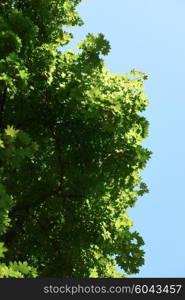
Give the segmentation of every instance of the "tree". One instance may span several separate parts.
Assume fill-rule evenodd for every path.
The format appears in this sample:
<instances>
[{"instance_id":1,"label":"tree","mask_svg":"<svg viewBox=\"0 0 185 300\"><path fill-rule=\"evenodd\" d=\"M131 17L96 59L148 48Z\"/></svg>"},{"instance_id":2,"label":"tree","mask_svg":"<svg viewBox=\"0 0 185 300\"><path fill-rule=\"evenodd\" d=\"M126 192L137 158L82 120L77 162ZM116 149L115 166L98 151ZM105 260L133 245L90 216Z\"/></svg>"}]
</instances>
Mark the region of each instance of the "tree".
<instances>
[{"instance_id":1,"label":"tree","mask_svg":"<svg viewBox=\"0 0 185 300\"><path fill-rule=\"evenodd\" d=\"M102 34L95 36L89 33L85 40L78 44L79 52L63 51L62 47L71 40L72 35L64 30L64 26L74 26L83 24L75 9L81 0L1 0L0 5L0 154L0 233L1 237L0 250L0 277L121 277L116 268L117 263L124 271L125 275L136 273L144 262L143 240L138 233L130 230L132 223L126 212L128 207L133 207L138 197L149 190L139 174L146 164L152 152L140 146L148 132L148 121L140 114L149 103L144 93L143 82L148 75L134 70L127 74L116 75L109 72L104 65L103 56L109 54L110 46Z\"/></svg>"}]
</instances>

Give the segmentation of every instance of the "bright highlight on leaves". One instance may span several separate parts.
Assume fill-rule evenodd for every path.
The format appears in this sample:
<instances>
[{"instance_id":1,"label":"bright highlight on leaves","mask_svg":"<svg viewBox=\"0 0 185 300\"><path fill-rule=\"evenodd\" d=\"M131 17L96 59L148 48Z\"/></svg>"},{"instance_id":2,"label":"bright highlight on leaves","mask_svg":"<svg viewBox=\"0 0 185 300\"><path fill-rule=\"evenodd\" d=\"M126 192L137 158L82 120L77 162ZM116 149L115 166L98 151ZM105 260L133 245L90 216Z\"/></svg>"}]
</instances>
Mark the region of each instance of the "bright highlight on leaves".
<instances>
[{"instance_id":1,"label":"bright highlight on leaves","mask_svg":"<svg viewBox=\"0 0 185 300\"><path fill-rule=\"evenodd\" d=\"M9 126L9 124L5 130L6 135L8 135L12 137L16 137L16 136L19 131L20 130L16 130L13 126Z\"/></svg>"}]
</instances>

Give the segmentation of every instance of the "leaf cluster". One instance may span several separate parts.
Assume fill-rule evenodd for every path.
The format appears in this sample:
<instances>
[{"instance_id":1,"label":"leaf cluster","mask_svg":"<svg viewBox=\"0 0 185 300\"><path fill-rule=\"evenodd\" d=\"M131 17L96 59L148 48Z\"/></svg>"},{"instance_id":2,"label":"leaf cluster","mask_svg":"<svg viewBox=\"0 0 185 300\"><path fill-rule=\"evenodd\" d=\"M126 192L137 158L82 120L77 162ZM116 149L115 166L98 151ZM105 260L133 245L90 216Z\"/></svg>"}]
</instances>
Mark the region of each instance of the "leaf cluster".
<instances>
[{"instance_id":1,"label":"leaf cluster","mask_svg":"<svg viewBox=\"0 0 185 300\"><path fill-rule=\"evenodd\" d=\"M66 51L58 48L69 42L71 35L65 32L64 26L83 25L74 7L81 1L69 0L35 0L23 1L1 1L0 30L0 181L0 233L1 237L0 252L2 262L0 266L0 277L40 276L45 277L119 277L138 272L144 261L143 241L139 234L130 230L133 225L127 214L127 209L135 205L137 198L148 191L147 187L140 175L151 155L150 151L140 145L147 136L149 123L140 113L144 111L148 104L148 100L144 92L144 81L149 75L133 70L127 74L111 74L104 66L103 56L108 54L111 46L101 33L96 36L89 34L78 46L80 50L78 54L70 50ZM123 269L124 275L118 274L116 264Z\"/></svg>"}]
</instances>

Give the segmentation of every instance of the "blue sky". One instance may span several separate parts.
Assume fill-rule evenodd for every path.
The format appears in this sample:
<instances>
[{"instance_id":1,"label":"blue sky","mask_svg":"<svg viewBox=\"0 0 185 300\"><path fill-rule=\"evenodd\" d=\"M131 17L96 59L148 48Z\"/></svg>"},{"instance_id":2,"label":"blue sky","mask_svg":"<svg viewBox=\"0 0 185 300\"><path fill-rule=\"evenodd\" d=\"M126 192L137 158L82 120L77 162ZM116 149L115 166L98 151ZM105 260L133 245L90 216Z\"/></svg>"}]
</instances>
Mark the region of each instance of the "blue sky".
<instances>
[{"instance_id":1,"label":"blue sky","mask_svg":"<svg viewBox=\"0 0 185 300\"><path fill-rule=\"evenodd\" d=\"M149 136L142 145L153 151L153 155L142 175L151 192L138 200L136 207L129 210L129 214L135 223L135 229L140 232L145 241L145 264L141 269L139 274L131 277L185 277L185 190L185 155L185 116L185 98L184 94L185 82L185 0L84 0L79 6L78 12L86 24L82 27L71 30L75 36L75 42L83 39L88 32L95 33L102 32L111 43L111 53L105 58L106 66L114 73L124 73L134 68L150 74L150 78L145 85L145 91L150 101L150 105L144 114L150 122Z\"/></svg>"}]
</instances>

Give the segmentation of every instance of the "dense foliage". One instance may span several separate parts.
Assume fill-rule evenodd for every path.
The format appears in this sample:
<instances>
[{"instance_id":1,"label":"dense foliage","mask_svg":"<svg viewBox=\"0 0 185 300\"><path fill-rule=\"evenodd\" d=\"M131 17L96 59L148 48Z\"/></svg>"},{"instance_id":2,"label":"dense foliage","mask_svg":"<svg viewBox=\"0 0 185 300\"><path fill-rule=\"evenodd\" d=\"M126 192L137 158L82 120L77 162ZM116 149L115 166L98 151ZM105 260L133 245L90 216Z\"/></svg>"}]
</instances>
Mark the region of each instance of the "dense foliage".
<instances>
[{"instance_id":1,"label":"dense foliage","mask_svg":"<svg viewBox=\"0 0 185 300\"><path fill-rule=\"evenodd\" d=\"M110 47L102 34L96 36L89 34L78 46L79 52L63 51L62 47L71 40L72 35L65 31L63 27L83 24L75 9L81 0L1 0L0 5L0 242L0 277L122 277L116 270L116 263L124 270L125 275L136 273L144 262L143 241L137 232L129 231L132 224L125 210L134 205L138 197L148 191L139 174L146 165L151 153L140 145L148 133L148 121L140 114L149 104L144 92L143 82L148 75L133 70L128 74L118 75L110 73L105 67L102 57L109 53Z\"/></svg>"}]
</instances>

